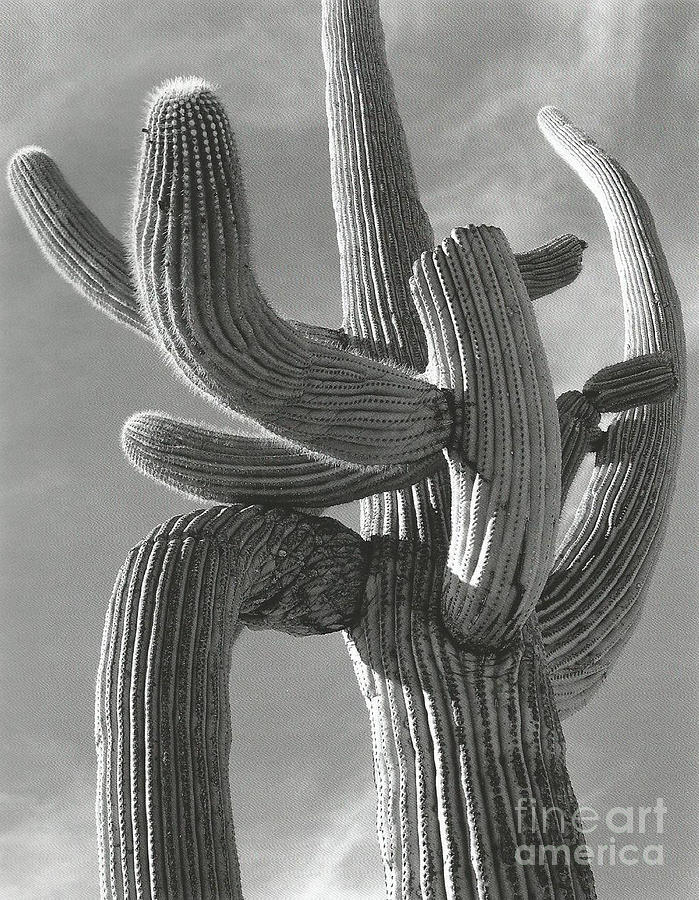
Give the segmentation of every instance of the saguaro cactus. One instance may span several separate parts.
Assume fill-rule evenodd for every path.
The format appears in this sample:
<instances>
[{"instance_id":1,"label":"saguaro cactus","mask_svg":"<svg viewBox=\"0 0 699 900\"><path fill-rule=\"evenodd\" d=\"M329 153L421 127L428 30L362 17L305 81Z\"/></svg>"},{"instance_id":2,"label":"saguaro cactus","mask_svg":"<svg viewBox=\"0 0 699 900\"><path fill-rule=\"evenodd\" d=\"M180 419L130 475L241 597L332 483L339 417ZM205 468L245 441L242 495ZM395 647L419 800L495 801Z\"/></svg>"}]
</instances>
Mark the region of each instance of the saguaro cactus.
<instances>
[{"instance_id":1,"label":"saguaro cactus","mask_svg":"<svg viewBox=\"0 0 699 900\"><path fill-rule=\"evenodd\" d=\"M245 625L305 634L344 630L372 731L378 831L388 899L594 898L595 891L566 766L560 719L587 703L620 653L638 617L660 546L675 474L684 399L684 352L680 308L646 203L621 167L559 112L541 110L540 130L598 197L609 225L624 299L627 358L556 401L531 302L577 277L585 244L568 234L537 250L514 255L500 229L489 226L458 227L437 247L421 205L386 63L377 0L323 0L323 29L333 197L338 229L344 322L342 331L285 322L265 302L250 265L248 220L232 132L219 100L205 82L180 78L161 87L152 99L144 136L129 251L86 209L44 151L27 147L12 158L8 179L18 207L46 256L94 304L155 342L205 395L260 427L243 435L225 434L149 411L130 418L122 432L125 454L145 473L187 493L219 504L164 523L130 552L118 577L106 618L97 688L98 824L103 898L239 898L241 890L228 787L228 668L235 637ZM561 504L584 455L596 453L594 470L572 526L557 548L555 535ZM361 535L308 509L361 499ZM520 846L535 847L535 865L522 864ZM602 412L615 413L606 431L599 427Z\"/></svg>"}]
</instances>

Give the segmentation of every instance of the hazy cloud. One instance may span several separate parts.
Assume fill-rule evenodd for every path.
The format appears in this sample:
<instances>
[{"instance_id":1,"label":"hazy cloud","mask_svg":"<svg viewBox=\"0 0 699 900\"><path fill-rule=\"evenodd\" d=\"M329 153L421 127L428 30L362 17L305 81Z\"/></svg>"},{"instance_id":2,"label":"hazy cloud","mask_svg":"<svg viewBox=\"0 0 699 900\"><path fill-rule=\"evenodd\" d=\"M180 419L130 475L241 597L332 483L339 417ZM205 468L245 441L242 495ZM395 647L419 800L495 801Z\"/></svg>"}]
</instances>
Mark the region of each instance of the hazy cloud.
<instances>
[{"instance_id":1,"label":"hazy cloud","mask_svg":"<svg viewBox=\"0 0 699 900\"><path fill-rule=\"evenodd\" d=\"M96 840L94 802L94 782L92 777L84 776L65 781L60 792L41 800L21 795L3 795L0 799L0 813L4 821L14 818L14 824L4 827L0 835L0 854L2 858L2 873L0 877L0 889L4 900L64 900L72 898L97 896L99 890L96 864Z\"/></svg>"}]
</instances>

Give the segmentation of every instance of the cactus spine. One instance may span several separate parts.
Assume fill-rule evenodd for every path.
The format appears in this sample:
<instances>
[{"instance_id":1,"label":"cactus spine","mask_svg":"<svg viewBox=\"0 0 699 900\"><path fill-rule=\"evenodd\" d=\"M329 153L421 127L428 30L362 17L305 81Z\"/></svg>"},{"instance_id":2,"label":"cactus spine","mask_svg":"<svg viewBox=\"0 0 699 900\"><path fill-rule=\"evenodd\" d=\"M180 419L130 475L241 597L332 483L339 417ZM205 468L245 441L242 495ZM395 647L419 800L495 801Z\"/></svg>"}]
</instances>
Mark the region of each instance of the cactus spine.
<instances>
[{"instance_id":1,"label":"cactus spine","mask_svg":"<svg viewBox=\"0 0 699 900\"><path fill-rule=\"evenodd\" d=\"M224 504L167 522L131 551L116 583L105 626L97 689L98 827L103 898L242 897L228 790L228 664L235 637L244 625L308 634L342 630L369 713L373 742L379 840L389 900L500 900L596 896L567 771L560 720L588 702L629 638L659 550L675 475L684 400L684 349L680 308L649 211L622 167L554 110L541 111L540 129L598 197L607 218L624 295L627 358L555 400L531 302L571 282L579 273L584 242L567 234L529 253L513 254L502 232L490 226L459 227L438 248L420 201L388 70L377 0L323 0L323 33L333 199L337 222L344 324L342 332L283 321L263 299L250 265L247 215L232 132L220 102L205 83L189 78L168 83L153 96L143 146L131 239L135 281L125 248L81 203L48 156L34 147L17 153L9 166L9 183L18 208L48 259L94 304L155 342L208 398L259 427L257 434L225 434L149 411L130 418L123 431L124 452L142 471L187 494ZM584 455L596 453L595 469L573 525L557 549L553 541L561 505ZM361 538L333 521L300 510L361 499ZM519 845L559 848L563 854L523 867L515 855ZM598 426L603 412L616 414L606 432Z\"/></svg>"}]
</instances>

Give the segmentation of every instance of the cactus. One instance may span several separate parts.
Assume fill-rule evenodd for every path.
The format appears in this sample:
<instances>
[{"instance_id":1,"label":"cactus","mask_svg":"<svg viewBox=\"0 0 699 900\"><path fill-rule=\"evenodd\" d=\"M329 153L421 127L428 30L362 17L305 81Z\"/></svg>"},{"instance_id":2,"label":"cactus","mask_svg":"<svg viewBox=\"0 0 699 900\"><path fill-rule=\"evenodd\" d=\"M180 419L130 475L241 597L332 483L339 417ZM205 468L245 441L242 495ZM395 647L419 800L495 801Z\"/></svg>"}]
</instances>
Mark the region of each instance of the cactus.
<instances>
[{"instance_id":1,"label":"cactus","mask_svg":"<svg viewBox=\"0 0 699 900\"><path fill-rule=\"evenodd\" d=\"M500 229L490 226L457 227L438 247L420 201L388 71L377 0L323 0L323 30L333 198L337 222L344 322L340 331L281 320L264 299L250 265L248 219L232 131L216 93L196 78L170 81L150 98L128 251L84 206L46 153L31 146L14 155L8 181L18 208L47 258L93 304L154 342L204 395L251 426L246 434L226 434L155 412L140 413L126 422L121 440L129 460L152 478L216 505L166 522L130 552L116 582L105 624L96 694L97 812L102 898L242 897L228 786L228 668L235 639L245 625L302 635L342 630L370 718L377 794L377 825L388 899L593 898L595 891L566 764L560 719L587 704L616 660L638 619L668 518L686 390L680 305L645 201L619 164L554 109L541 110L538 124L546 137L595 194L608 221L624 299L627 357L556 400L531 302L571 282L580 272L584 241L567 234L536 250L514 255ZM586 454L595 453L594 469L571 528L555 546L561 504ZM360 499L361 536L312 509ZM568 851L524 867L515 853L520 844Z\"/></svg>"}]
</instances>

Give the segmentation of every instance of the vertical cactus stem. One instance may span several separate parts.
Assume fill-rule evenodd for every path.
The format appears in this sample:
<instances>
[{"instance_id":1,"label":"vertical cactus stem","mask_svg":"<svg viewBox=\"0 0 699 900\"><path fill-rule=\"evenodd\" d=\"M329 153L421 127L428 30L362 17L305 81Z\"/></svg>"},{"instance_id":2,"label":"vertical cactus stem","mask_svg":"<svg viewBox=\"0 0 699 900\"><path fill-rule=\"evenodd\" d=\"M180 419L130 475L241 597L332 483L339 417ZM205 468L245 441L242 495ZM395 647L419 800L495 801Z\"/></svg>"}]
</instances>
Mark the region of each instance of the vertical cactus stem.
<instances>
[{"instance_id":1,"label":"vertical cactus stem","mask_svg":"<svg viewBox=\"0 0 699 900\"><path fill-rule=\"evenodd\" d=\"M155 95L148 118L134 222L134 244L141 291L162 343L187 377L230 409L241 412L296 444L350 463L373 466L416 463L434 455L447 442L451 427L447 403L441 392L396 367L310 340L278 318L262 297L249 268L244 203L239 194L240 179L231 131L220 103L206 84L193 80L168 83Z\"/></svg>"},{"instance_id":2,"label":"vertical cactus stem","mask_svg":"<svg viewBox=\"0 0 699 900\"><path fill-rule=\"evenodd\" d=\"M496 653L459 648L441 624L442 576L445 554L433 547L385 538L373 541L364 613L347 638L350 654L370 716L378 806L377 819L388 900L542 900L554 897L595 898L592 874L574 851L585 840L575 826L577 807L565 767L565 748L535 622L527 623L509 647ZM519 846L535 854L536 865L523 865L515 856ZM542 849L548 845L562 848L555 861Z\"/></svg>"},{"instance_id":3,"label":"vertical cactus stem","mask_svg":"<svg viewBox=\"0 0 699 900\"><path fill-rule=\"evenodd\" d=\"M551 382L529 298L509 247L499 229L472 226L457 230L432 253L423 255L412 276L416 302L431 343L428 371L454 393L456 408L454 416L459 439L445 451L449 464L451 491L451 536L444 596L444 617L456 640L493 647L512 637L531 612L552 562L554 533L560 505L560 435Z\"/></svg>"},{"instance_id":4,"label":"vertical cactus stem","mask_svg":"<svg viewBox=\"0 0 699 900\"><path fill-rule=\"evenodd\" d=\"M326 72L326 107L328 120L332 190L340 258L344 329L352 340L376 358L391 359L421 372L426 362L426 341L409 293L409 277L414 260L433 245L432 227L420 202L407 143L398 111L387 60L378 0L322 0L322 41ZM445 538L448 530L448 480L437 473L406 490L377 493L361 503L361 531L366 538L380 534L417 535L424 540Z\"/></svg>"},{"instance_id":5,"label":"vertical cactus stem","mask_svg":"<svg viewBox=\"0 0 699 900\"><path fill-rule=\"evenodd\" d=\"M153 900L157 898L217 900L242 898L230 802L228 760L231 737L228 680L232 647L241 621L298 634L321 633L349 626L355 618L366 576L364 543L352 532L333 520L256 507L229 506L194 512L161 525L130 553L116 583L105 624L96 695L96 747L98 759L97 814L102 900Z\"/></svg>"},{"instance_id":6,"label":"vertical cactus stem","mask_svg":"<svg viewBox=\"0 0 699 900\"><path fill-rule=\"evenodd\" d=\"M632 633L660 547L675 481L686 392L686 364L681 308L648 206L623 168L559 112L548 107L539 113L539 126L550 143L597 197L608 225L623 296L627 369L612 371L612 390L605 386L610 371L588 386L588 396L613 408L629 406L628 383L634 380L630 367L641 366L635 377L640 384L639 405L616 415L597 454L596 465L572 525L557 552L555 565L542 595L538 610L560 708L565 715L584 705L598 687ZM658 353L657 364L665 367L656 383L648 356ZM654 397L655 384L662 388Z\"/></svg>"},{"instance_id":7,"label":"vertical cactus stem","mask_svg":"<svg viewBox=\"0 0 699 900\"><path fill-rule=\"evenodd\" d=\"M420 370L425 364L426 344L407 288L413 261L433 244L432 228L421 205L387 63L378 0L323 0L323 49L326 68L326 100L330 139L331 179L340 253L345 331L371 342L378 353L388 351L392 356Z\"/></svg>"},{"instance_id":8,"label":"vertical cactus stem","mask_svg":"<svg viewBox=\"0 0 699 900\"><path fill-rule=\"evenodd\" d=\"M7 174L11 195L27 227L49 262L87 300L110 317L152 339L148 318L143 315L134 286L126 252L122 243L112 235L70 187L57 165L40 147L27 147L18 151L10 161Z\"/></svg>"},{"instance_id":9,"label":"vertical cactus stem","mask_svg":"<svg viewBox=\"0 0 699 900\"><path fill-rule=\"evenodd\" d=\"M432 229L420 200L388 66L378 0L323 0L323 49L326 68L326 101L330 141L331 177L338 236L345 331L379 358L387 355L421 370L427 362L427 344L407 288L413 262L434 244ZM367 537L397 529L399 533L446 538L450 526L443 513L449 508L449 485L446 477L437 475L414 486L411 492L380 494L362 503L362 531ZM569 282L578 273L583 244L569 235L521 256L524 273L537 297Z\"/></svg>"}]
</instances>

